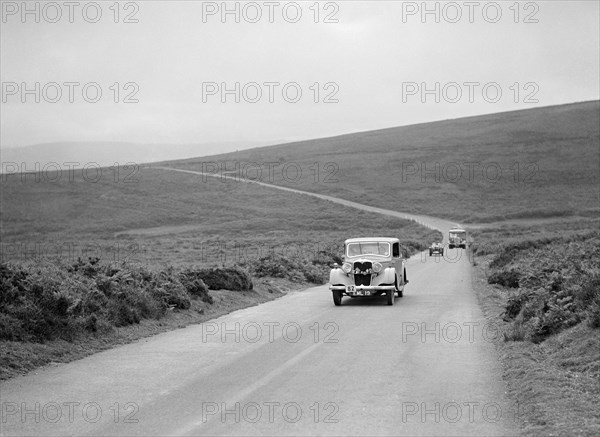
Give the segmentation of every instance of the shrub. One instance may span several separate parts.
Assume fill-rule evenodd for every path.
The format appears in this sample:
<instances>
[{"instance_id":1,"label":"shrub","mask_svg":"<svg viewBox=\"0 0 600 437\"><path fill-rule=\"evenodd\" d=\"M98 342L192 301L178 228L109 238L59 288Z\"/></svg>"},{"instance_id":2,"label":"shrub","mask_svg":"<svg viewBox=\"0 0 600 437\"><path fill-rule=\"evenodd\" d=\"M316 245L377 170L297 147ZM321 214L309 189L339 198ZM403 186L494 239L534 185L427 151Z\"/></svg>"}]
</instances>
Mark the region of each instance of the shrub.
<instances>
[{"instance_id":1,"label":"shrub","mask_svg":"<svg viewBox=\"0 0 600 437\"><path fill-rule=\"evenodd\" d=\"M322 284L326 283L329 278L328 271L324 271L323 266L311 265L307 265L303 270L304 279L308 282L316 284Z\"/></svg>"},{"instance_id":2,"label":"shrub","mask_svg":"<svg viewBox=\"0 0 600 437\"><path fill-rule=\"evenodd\" d=\"M330 250L322 250L318 252L316 257L313 261L314 265L315 264L331 267L334 262L340 265L343 264L342 258L336 253Z\"/></svg>"},{"instance_id":3,"label":"shrub","mask_svg":"<svg viewBox=\"0 0 600 437\"><path fill-rule=\"evenodd\" d=\"M200 271L189 268L179 273L179 279L182 284L186 289L191 296L199 298L204 302L211 304L215 301L209 293L209 288L202 279Z\"/></svg>"},{"instance_id":4,"label":"shrub","mask_svg":"<svg viewBox=\"0 0 600 437\"><path fill-rule=\"evenodd\" d=\"M36 268L29 270L4 264L0 268L2 291L0 299L0 314L3 320L0 331L1 338L11 340L35 340L42 341L58 337L71 338L72 334L80 324L77 315L72 315L72 310L78 302L77 295L82 288L79 281L70 280L59 268L49 266Z\"/></svg>"},{"instance_id":5,"label":"shrub","mask_svg":"<svg viewBox=\"0 0 600 437\"><path fill-rule=\"evenodd\" d=\"M251 263L251 272L257 277L266 277L287 278L291 272L298 269L298 266L285 256L278 257L273 254L269 254L269 255L262 257L258 260Z\"/></svg>"},{"instance_id":6,"label":"shrub","mask_svg":"<svg viewBox=\"0 0 600 437\"><path fill-rule=\"evenodd\" d=\"M519 281L521 274L514 270L503 270L501 271L492 273L488 278L488 283L493 284L497 284L501 285L505 287L514 288L519 288Z\"/></svg>"},{"instance_id":7,"label":"shrub","mask_svg":"<svg viewBox=\"0 0 600 437\"><path fill-rule=\"evenodd\" d=\"M600 328L600 274L596 263L600 256L600 234L596 232L556 239L544 239L521 242L505 247L491 264L487 282L515 288L516 292L508 298L505 308L505 320L512 324L505 339L510 340L528 339L538 344L551 336L587 320L588 325L593 328Z\"/></svg>"},{"instance_id":8,"label":"shrub","mask_svg":"<svg viewBox=\"0 0 600 437\"><path fill-rule=\"evenodd\" d=\"M239 267L222 268L217 268L217 267L201 269L197 270L197 274L201 277L204 282L210 289L217 290L222 289L236 291L247 291L253 289L253 284L249 273Z\"/></svg>"},{"instance_id":9,"label":"shrub","mask_svg":"<svg viewBox=\"0 0 600 437\"><path fill-rule=\"evenodd\" d=\"M78 272L85 276L90 277L95 277L101 269L102 267L99 262L100 262L100 258L96 257L88 257L88 261L84 261L80 258L70 267L68 269L69 272Z\"/></svg>"},{"instance_id":10,"label":"shrub","mask_svg":"<svg viewBox=\"0 0 600 437\"><path fill-rule=\"evenodd\" d=\"M582 309L585 311L588 325L592 328L600 328L600 274L596 271L590 273L591 279L584 284L578 294L578 297L581 302Z\"/></svg>"},{"instance_id":11,"label":"shrub","mask_svg":"<svg viewBox=\"0 0 600 437\"><path fill-rule=\"evenodd\" d=\"M285 278L294 282L308 282L318 284L324 284L328 278L328 273L331 266L334 262L343 262L340 258L332 253L324 251L320 251L316 258L311 260L307 257L301 258L291 259L285 256L277 256L272 253L249 264L251 271L256 277L272 277Z\"/></svg>"},{"instance_id":12,"label":"shrub","mask_svg":"<svg viewBox=\"0 0 600 437\"><path fill-rule=\"evenodd\" d=\"M596 299L590 306L587 312L588 326L595 329L600 328L600 299Z\"/></svg>"},{"instance_id":13,"label":"shrub","mask_svg":"<svg viewBox=\"0 0 600 437\"><path fill-rule=\"evenodd\" d=\"M507 265L514 259L518 252L518 249L511 247L505 247L492 261L489 266L492 269L497 269L505 267Z\"/></svg>"},{"instance_id":14,"label":"shrub","mask_svg":"<svg viewBox=\"0 0 600 437\"><path fill-rule=\"evenodd\" d=\"M527 293L517 293L510 297L509 297L505 306L504 320L509 321L515 319L519 314L529 299L530 295Z\"/></svg>"},{"instance_id":15,"label":"shrub","mask_svg":"<svg viewBox=\"0 0 600 437\"><path fill-rule=\"evenodd\" d=\"M165 270L158 273L153 285L152 290L156 297L161 299L168 305L180 309L188 309L191 305L190 297L188 294L186 289L179 280L179 276L171 266Z\"/></svg>"},{"instance_id":16,"label":"shrub","mask_svg":"<svg viewBox=\"0 0 600 437\"><path fill-rule=\"evenodd\" d=\"M172 267L156 273L143 267L125 266L118 267L99 263L98 258L90 258L86 261L79 259L71 265L16 266L7 264L0 264L0 339L18 341L44 341L59 338L69 341L82 334L102 332L117 327L138 323L143 319L160 319L169 307L188 309L191 305L190 296L199 296L208 303L213 303L207 288L201 278L201 272L191 270L176 272ZM234 268L223 270L232 288L251 287L251 281L245 272Z\"/></svg>"},{"instance_id":17,"label":"shrub","mask_svg":"<svg viewBox=\"0 0 600 437\"><path fill-rule=\"evenodd\" d=\"M523 324L521 320L517 320L515 323L511 324L508 328L504 333L504 341L524 341L527 334L526 329Z\"/></svg>"}]
</instances>

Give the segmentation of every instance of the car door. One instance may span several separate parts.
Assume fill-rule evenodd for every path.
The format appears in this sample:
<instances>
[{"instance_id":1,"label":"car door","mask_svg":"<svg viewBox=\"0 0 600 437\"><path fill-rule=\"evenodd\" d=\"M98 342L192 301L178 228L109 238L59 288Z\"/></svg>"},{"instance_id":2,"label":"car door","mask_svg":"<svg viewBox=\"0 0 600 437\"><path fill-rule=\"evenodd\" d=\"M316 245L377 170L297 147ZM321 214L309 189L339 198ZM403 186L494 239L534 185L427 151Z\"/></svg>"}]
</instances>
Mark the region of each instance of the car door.
<instances>
[{"instance_id":1,"label":"car door","mask_svg":"<svg viewBox=\"0 0 600 437\"><path fill-rule=\"evenodd\" d=\"M392 264L394 267L396 271L396 275L398 276L398 280L402 282L402 259L399 242L394 242L392 246Z\"/></svg>"}]
</instances>

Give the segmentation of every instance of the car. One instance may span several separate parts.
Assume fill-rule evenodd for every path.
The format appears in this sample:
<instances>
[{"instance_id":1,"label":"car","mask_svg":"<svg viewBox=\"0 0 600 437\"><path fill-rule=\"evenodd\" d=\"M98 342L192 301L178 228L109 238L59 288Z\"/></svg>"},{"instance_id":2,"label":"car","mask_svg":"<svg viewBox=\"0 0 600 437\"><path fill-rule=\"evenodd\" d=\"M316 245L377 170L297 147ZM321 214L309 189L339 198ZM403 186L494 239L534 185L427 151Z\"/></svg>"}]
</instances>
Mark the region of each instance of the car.
<instances>
[{"instance_id":1,"label":"car","mask_svg":"<svg viewBox=\"0 0 600 437\"><path fill-rule=\"evenodd\" d=\"M347 239L344 243L343 265L334 264L330 274L329 282L334 304L340 306L345 295L354 298L376 297L386 296L387 305L394 305L395 294L402 298L407 281L405 262L402 256L399 239L384 237L364 237Z\"/></svg>"},{"instance_id":2,"label":"car","mask_svg":"<svg viewBox=\"0 0 600 437\"><path fill-rule=\"evenodd\" d=\"M448 248L452 249L456 247L466 249L467 245L467 231L461 228L454 228L449 230L449 243Z\"/></svg>"},{"instance_id":3,"label":"car","mask_svg":"<svg viewBox=\"0 0 600 437\"><path fill-rule=\"evenodd\" d=\"M429 251L429 256L431 256L434 254L442 255L443 257L444 250L443 245L439 242L435 242L430 246Z\"/></svg>"}]
</instances>

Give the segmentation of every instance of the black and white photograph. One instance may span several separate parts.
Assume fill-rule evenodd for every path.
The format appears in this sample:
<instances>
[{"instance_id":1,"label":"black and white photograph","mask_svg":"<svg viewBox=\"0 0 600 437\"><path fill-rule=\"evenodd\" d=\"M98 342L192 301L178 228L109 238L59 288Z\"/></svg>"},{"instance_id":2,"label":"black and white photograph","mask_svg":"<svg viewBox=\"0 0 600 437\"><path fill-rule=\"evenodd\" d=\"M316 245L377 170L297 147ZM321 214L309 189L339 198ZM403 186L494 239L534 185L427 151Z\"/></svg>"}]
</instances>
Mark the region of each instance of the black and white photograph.
<instances>
[{"instance_id":1,"label":"black and white photograph","mask_svg":"<svg viewBox=\"0 0 600 437\"><path fill-rule=\"evenodd\" d=\"M0 436L600 436L600 2L595 0L404 1L400 0L214 1L190 0L0 0Z\"/></svg>"}]
</instances>

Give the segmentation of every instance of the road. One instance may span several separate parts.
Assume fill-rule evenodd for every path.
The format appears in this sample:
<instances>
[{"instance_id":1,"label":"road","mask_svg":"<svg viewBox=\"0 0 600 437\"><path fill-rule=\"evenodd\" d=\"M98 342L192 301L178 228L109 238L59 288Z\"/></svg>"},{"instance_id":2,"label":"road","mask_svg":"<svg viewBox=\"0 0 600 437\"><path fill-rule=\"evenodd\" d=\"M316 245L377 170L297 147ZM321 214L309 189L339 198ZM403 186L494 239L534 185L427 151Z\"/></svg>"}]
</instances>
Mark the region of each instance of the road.
<instances>
[{"instance_id":1,"label":"road","mask_svg":"<svg viewBox=\"0 0 600 437\"><path fill-rule=\"evenodd\" d=\"M335 307L327 286L314 287L201 324L151 337L67 364L48 367L31 374L4 382L1 386L2 410L1 435L418 435L517 435L514 419L517 413L507 401L499 363L491 339L497 333L487 325L471 287L471 266L463 250L449 250L445 258L417 255L406 262L410 281L402 298L396 298L395 306L386 306L385 298L364 300L345 298L341 307ZM419 217L425 224L444 231L455 224L440 219ZM358 205L363 209L406 217L400 213ZM353 207L352 202L327 198Z\"/></svg>"}]
</instances>

